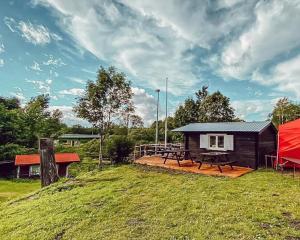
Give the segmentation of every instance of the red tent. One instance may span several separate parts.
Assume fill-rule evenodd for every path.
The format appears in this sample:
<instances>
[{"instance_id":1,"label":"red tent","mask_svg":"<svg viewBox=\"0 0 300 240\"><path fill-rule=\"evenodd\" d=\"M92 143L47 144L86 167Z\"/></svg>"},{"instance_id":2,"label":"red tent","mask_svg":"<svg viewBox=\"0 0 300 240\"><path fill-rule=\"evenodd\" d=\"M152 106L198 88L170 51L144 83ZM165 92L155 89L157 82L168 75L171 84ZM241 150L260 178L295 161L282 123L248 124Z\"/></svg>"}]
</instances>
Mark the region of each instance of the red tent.
<instances>
[{"instance_id":1,"label":"red tent","mask_svg":"<svg viewBox=\"0 0 300 240\"><path fill-rule=\"evenodd\" d=\"M300 159L300 119L299 119L279 126L278 137L278 155L279 163L283 163L282 157L288 157L293 158ZM291 167L294 165L286 163L288 164L285 166L289 166ZM300 165L298 164L295 166L300 169Z\"/></svg>"}]
</instances>

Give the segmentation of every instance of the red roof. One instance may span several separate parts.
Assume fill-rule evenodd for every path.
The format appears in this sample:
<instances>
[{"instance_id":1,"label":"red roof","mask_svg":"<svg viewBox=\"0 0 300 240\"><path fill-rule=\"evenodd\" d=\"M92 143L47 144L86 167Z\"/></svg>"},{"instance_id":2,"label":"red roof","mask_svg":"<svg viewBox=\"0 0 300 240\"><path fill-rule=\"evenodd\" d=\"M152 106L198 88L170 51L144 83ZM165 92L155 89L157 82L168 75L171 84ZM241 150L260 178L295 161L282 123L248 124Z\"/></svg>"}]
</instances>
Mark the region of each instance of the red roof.
<instances>
[{"instance_id":1,"label":"red roof","mask_svg":"<svg viewBox=\"0 0 300 240\"><path fill-rule=\"evenodd\" d=\"M38 154L31 154L27 155L16 155L15 161L15 165L31 165L40 164L40 155ZM78 154L74 153L56 153L55 155L55 159L56 163L66 163L79 162L80 160Z\"/></svg>"}]
</instances>

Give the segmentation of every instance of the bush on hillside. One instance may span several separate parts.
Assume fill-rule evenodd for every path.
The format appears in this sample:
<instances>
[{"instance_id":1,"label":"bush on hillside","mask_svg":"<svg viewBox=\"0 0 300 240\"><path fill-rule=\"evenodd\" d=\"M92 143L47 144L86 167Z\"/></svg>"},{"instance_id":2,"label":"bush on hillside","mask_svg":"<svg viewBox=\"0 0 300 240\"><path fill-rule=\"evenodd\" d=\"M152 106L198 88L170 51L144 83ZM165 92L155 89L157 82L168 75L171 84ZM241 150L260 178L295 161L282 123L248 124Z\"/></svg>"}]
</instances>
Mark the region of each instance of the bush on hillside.
<instances>
[{"instance_id":1,"label":"bush on hillside","mask_svg":"<svg viewBox=\"0 0 300 240\"><path fill-rule=\"evenodd\" d=\"M107 153L112 161L112 162L117 163L122 163L127 162L129 155L133 150L134 145L133 141L129 139L125 136L113 136L107 141L106 148Z\"/></svg>"}]
</instances>

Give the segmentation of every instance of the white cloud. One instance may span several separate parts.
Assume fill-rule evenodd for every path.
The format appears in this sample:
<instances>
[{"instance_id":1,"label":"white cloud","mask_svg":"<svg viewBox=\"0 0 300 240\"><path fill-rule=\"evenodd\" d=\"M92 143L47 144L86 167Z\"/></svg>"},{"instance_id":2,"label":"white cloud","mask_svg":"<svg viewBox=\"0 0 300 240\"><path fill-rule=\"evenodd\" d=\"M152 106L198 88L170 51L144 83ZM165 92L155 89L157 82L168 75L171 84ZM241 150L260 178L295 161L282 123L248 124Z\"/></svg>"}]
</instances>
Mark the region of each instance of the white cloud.
<instances>
[{"instance_id":1,"label":"white cloud","mask_svg":"<svg viewBox=\"0 0 300 240\"><path fill-rule=\"evenodd\" d=\"M283 92L289 92L294 94L298 100L300 97L300 67L299 69L300 63L300 54L295 57L291 59L282 62L274 66L268 74L264 74L259 72L254 72L253 76L253 80L265 85L275 88L275 90Z\"/></svg>"},{"instance_id":2,"label":"white cloud","mask_svg":"<svg viewBox=\"0 0 300 240\"><path fill-rule=\"evenodd\" d=\"M84 89L76 88L70 88L72 89L67 89L59 91L60 94L65 95L70 95L79 96L83 95L84 91Z\"/></svg>"},{"instance_id":3,"label":"white cloud","mask_svg":"<svg viewBox=\"0 0 300 240\"><path fill-rule=\"evenodd\" d=\"M56 109L59 109L63 114L63 122L69 125L73 125L78 124L85 126L90 126L90 125L86 120L76 117L76 115L73 111L73 107L72 106L62 105L59 105L55 106L51 106L50 105L49 110L52 111Z\"/></svg>"},{"instance_id":4,"label":"white cloud","mask_svg":"<svg viewBox=\"0 0 300 240\"><path fill-rule=\"evenodd\" d=\"M276 102L277 102L278 98L270 100L244 100L232 101L232 105L235 110L236 110L236 114L239 118L249 120L254 120L254 119L249 119L250 115L254 116L254 117L256 121L262 120L261 121L267 120L269 113L271 113Z\"/></svg>"},{"instance_id":5,"label":"white cloud","mask_svg":"<svg viewBox=\"0 0 300 240\"><path fill-rule=\"evenodd\" d=\"M197 70L197 66L193 65L194 55L188 51L193 47L193 42L179 35L172 27L164 24L154 16L145 17L142 13L128 3L127 7L111 1L99 1L79 2L75 5L71 2L54 1L46 3L51 6L60 14L62 27L72 36L77 43L88 51L92 53L100 59L111 63L123 71L129 73L145 87L158 88L162 86L165 77L168 76L170 80L169 85L173 94L180 94L188 88L192 87L200 81L199 76L193 73Z\"/></svg>"},{"instance_id":6,"label":"white cloud","mask_svg":"<svg viewBox=\"0 0 300 240\"><path fill-rule=\"evenodd\" d=\"M38 80L30 80L26 79L26 82L31 83L33 84L35 89L37 90L38 94L50 94L51 92L51 88L52 80L50 79L44 80L46 81Z\"/></svg>"},{"instance_id":7,"label":"white cloud","mask_svg":"<svg viewBox=\"0 0 300 240\"><path fill-rule=\"evenodd\" d=\"M48 55L50 56L46 55L49 57L48 60L43 62L43 65L49 66L53 66L60 67L65 65L67 64L63 62L61 58L54 58L53 55Z\"/></svg>"},{"instance_id":8,"label":"white cloud","mask_svg":"<svg viewBox=\"0 0 300 240\"><path fill-rule=\"evenodd\" d=\"M4 17L4 21L8 28L13 32L17 33L27 41L35 45L44 45L49 44L52 40L57 41L62 40L62 38L58 35L49 31L46 27L42 25L34 24L28 21L28 22L21 21L17 22L14 18Z\"/></svg>"},{"instance_id":9,"label":"white cloud","mask_svg":"<svg viewBox=\"0 0 300 240\"><path fill-rule=\"evenodd\" d=\"M143 118L144 122L146 126L151 124L152 122L156 120L156 101L155 97L147 93L144 89L138 88L132 88L133 94L134 94L133 99L134 104L136 108L136 114ZM162 115L160 111L159 113L159 119L163 118L162 117Z\"/></svg>"},{"instance_id":10,"label":"white cloud","mask_svg":"<svg viewBox=\"0 0 300 240\"><path fill-rule=\"evenodd\" d=\"M40 64L35 61L34 60L33 66L32 64L29 68L35 71L42 71L40 67Z\"/></svg>"},{"instance_id":11,"label":"white cloud","mask_svg":"<svg viewBox=\"0 0 300 240\"><path fill-rule=\"evenodd\" d=\"M3 43L1 43L0 46L0 54L4 52L5 52L5 48Z\"/></svg>"},{"instance_id":12,"label":"white cloud","mask_svg":"<svg viewBox=\"0 0 300 240\"><path fill-rule=\"evenodd\" d=\"M84 84L88 81L80 78L74 77L68 77L68 79L69 79L73 82L75 82L80 84Z\"/></svg>"},{"instance_id":13,"label":"white cloud","mask_svg":"<svg viewBox=\"0 0 300 240\"><path fill-rule=\"evenodd\" d=\"M273 0L269 1L262 1L257 4L254 12L256 20L253 25L242 34L235 40L234 40L227 45L221 55L220 62L220 72L223 76L227 76L239 79L244 79L251 76L252 72L261 68L270 61L281 54L286 54L291 50L300 46L300 33L299 29L300 21L300 1L294 1L282 0L280 1Z\"/></svg>"},{"instance_id":14,"label":"white cloud","mask_svg":"<svg viewBox=\"0 0 300 240\"><path fill-rule=\"evenodd\" d=\"M4 65L4 60L2 59L0 59L0 67L3 67Z\"/></svg>"},{"instance_id":15,"label":"white cloud","mask_svg":"<svg viewBox=\"0 0 300 240\"><path fill-rule=\"evenodd\" d=\"M21 88L17 87L15 89L17 90L14 92L10 92L10 96L11 95L19 99L21 103L24 103L26 99L26 98Z\"/></svg>"}]
</instances>

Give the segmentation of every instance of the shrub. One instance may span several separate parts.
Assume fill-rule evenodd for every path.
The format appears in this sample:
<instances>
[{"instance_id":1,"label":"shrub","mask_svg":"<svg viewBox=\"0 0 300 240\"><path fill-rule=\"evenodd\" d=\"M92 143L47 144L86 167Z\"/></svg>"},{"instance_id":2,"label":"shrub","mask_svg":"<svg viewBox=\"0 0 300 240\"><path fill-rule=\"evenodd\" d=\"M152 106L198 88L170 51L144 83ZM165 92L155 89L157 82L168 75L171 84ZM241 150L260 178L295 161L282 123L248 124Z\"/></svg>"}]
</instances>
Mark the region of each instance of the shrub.
<instances>
[{"instance_id":1,"label":"shrub","mask_svg":"<svg viewBox=\"0 0 300 240\"><path fill-rule=\"evenodd\" d=\"M133 141L132 141L125 136L113 136L107 141L106 148L107 153L112 161L116 163L123 163L127 161L129 155L133 150L134 145Z\"/></svg>"},{"instance_id":2,"label":"shrub","mask_svg":"<svg viewBox=\"0 0 300 240\"><path fill-rule=\"evenodd\" d=\"M7 143L9 144L1 145L0 148L0 160L12 160L14 159L16 155L21 154L27 154L36 153L37 150L28 148L26 148L23 146L17 145L19 144Z\"/></svg>"}]
</instances>

